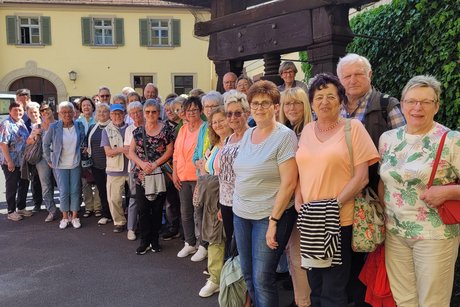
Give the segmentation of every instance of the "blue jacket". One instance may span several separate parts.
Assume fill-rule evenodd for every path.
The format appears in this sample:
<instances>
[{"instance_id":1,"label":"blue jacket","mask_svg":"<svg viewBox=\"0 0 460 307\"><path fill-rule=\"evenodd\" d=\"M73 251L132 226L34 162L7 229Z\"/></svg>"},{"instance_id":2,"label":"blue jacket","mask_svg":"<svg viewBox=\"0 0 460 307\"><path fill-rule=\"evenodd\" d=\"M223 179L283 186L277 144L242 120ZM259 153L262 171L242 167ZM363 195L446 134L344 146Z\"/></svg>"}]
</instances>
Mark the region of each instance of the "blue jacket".
<instances>
[{"instance_id":1,"label":"blue jacket","mask_svg":"<svg viewBox=\"0 0 460 307\"><path fill-rule=\"evenodd\" d=\"M63 142L63 122L60 120L51 125L43 139L43 155L46 161L51 164L52 168L57 168L60 158L62 152ZM83 124L80 122L74 121L74 125L76 130L77 136L77 145L75 149L77 158L77 161L80 161L81 155L81 149L83 146L85 138L85 130Z\"/></svg>"}]
</instances>

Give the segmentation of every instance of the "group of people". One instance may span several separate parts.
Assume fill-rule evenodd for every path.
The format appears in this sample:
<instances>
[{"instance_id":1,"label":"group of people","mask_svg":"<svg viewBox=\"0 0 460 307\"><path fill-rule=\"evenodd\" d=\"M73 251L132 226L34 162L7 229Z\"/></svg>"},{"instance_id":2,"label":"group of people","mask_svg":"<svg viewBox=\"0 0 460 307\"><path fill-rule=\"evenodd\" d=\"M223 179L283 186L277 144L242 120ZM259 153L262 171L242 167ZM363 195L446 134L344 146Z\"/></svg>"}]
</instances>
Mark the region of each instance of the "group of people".
<instances>
[{"instance_id":1,"label":"group of people","mask_svg":"<svg viewBox=\"0 0 460 307\"><path fill-rule=\"evenodd\" d=\"M400 101L376 90L371 84L372 68L366 57L349 53L338 61L337 76L327 73L316 74L307 84L294 79L297 70L293 62L284 62L278 71L284 83L278 86L269 81L256 81L227 72L223 79L225 93L194 91L188 97L169 95L162 104L154 84L146 86L143 99L128 87L112 99L109 88L101 87L97 97L81 97L78 104L79 116L73 103L63 102L58 105L59 120L55 120L50 105L28 102L25 116L20 90L17 102L10 104L10 117L0 125L0 160L7 184L8 219L18 221L33 214L25 209L28 178L32 178L32 193L37 192L37 177L48 214L46 222L54 220L58 213L53 197L53 173L60 193L60 228L81 227L79 212L82 200L86 204L82 217L97 216L101 225L114 221L114 233L128 230L127 239L141 238L136 254L162 251L159 241L164 207L167 224L162 234L164 241L183 236L184 246L176 256L198 262L208 258L209 277L198 295L208 297L219 291L220 277L224 261L235 253L230 242L235 241L248 294L246 304L257 306L278 306L277 268L284 253L287 257L297 306L347 306L351 300L358 306L365 306L366 288L358 278L367 254L353 252L351 247L354 199L367 187L376 191L385 210L386 223L385 262L392 294L397 306L449 306L459 245L459 226L443 224L436 209L448 199L460 199L459 185L445 185L458 181L460 176L460 132L450 130L433 120L440 107L441 84L432 76L414 76L404 87ZM440 138L448 132L433 187L427 186ZM42 143L42 159L33 165L22 157L27 144L31 148L37 142ZM125 209L123 203L125 187L127 191ZM350 159L349 146L354 154Z\"/></svg>"}]
</instances>

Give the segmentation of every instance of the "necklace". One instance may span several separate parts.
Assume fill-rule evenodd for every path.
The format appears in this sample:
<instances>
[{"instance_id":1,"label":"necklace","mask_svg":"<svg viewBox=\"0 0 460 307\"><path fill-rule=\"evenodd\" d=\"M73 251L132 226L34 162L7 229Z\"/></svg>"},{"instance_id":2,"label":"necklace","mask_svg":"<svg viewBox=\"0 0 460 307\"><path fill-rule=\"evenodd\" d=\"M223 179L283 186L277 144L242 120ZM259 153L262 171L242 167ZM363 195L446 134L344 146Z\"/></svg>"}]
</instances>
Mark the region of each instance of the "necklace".
<instances>
[{"instance_id":1,"label":"necklace","mask_svg":"<svg viewBox=\"0 0 460 307\"><path fill-rule=\"evenodd\" d=\"M337 122L334 123L327 128L325 129L320 129L318 126L318 121L315 121L315 126L320 133L323 133L329 131L333 129L340 123L341 119L340 117L337 121Z\"/></svg>"}]
</instances>

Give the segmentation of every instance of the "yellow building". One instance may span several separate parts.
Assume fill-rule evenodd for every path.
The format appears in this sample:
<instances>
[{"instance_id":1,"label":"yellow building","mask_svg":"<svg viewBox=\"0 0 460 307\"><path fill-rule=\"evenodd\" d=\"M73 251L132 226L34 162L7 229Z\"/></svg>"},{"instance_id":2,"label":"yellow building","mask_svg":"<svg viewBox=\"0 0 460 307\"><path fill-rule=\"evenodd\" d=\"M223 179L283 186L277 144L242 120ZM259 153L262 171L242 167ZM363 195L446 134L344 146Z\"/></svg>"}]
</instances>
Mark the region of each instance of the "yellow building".
<instances>
[{"instance_id":1,"label":"yellow building","mask_svg":"<svg viewBox=\"0 0 460 307\"><path fill-rule=\"evenodd\" d=\"M24 87L31 89L32 99L39 102L46 101L57 103L76 96L96 94L99 86L108 86L113 94L120 93L123 87L130 86L141 92L144 85L149 82L156 84L162 98L173 92L180 94L196 87L209 91L215 87L216 79L212 62L207 58L208 40L193 36L195 19L209 19L209 12L203 9L163 1L147 0L0 0L0 91L9 91Z\"/></svg>"}]
</instances>

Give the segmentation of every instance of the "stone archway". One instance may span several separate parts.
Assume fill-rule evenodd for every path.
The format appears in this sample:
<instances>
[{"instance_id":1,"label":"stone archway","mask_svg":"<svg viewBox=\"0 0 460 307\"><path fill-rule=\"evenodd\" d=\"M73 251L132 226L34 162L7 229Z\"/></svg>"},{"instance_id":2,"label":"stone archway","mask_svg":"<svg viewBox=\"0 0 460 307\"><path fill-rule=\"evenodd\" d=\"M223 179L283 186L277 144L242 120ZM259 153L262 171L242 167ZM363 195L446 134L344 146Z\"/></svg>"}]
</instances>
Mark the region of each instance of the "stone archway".
<instances>
[{"instance_id":1,"label":"stone archway","mask_svg":"<svg viewBox=\"0 0 460 307\"><path fill-rule=\"evenodd\" d=\"M67 100L68 94L66 87L62 79L55 73L45 69L37 67L37 62L30 60L32 61L27 61L25 67L14 70L5 75L0 81L0 91L8 91L10 87L16 80L27 77L40 77L49 81L55 86L57 93L57 98L56 103Z\"/></svg>"}]
</instances>

